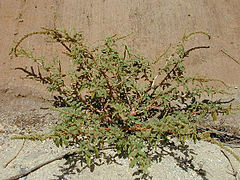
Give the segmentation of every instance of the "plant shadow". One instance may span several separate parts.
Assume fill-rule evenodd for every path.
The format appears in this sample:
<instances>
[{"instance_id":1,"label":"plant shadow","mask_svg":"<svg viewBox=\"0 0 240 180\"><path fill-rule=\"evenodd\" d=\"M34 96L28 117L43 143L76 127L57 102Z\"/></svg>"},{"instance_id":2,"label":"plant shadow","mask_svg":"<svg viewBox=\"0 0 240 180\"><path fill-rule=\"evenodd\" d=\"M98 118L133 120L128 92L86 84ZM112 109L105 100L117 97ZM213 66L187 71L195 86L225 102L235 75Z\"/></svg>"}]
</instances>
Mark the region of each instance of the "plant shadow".
<instances>
[{"instance_id":1,"label":"plant shadow","mask_svg":"<svg viewBox=\"0 0 240 180\"><path fill-rule=\"evenodd\" d=\"M207 172L200 167L196 166L193 161L193 155L196 155L193 149L192 149L187 145L182 145L178 143L168 141L163 143L157 147L157 150L153 150L152 148L148 148L147 154L151 157L152 163L160 163L165 157L170 156L176 161L176 165L186 172L193 171L204 180L208 180L206 176ZM86 168L89 168L90 172L94 172L94 171L97 166L101 166L105 164L108 165L112 164L123 165L117 160L122 159L127 160L128 155L125 151L119 155L116 153L108 153L102 152L104 159L99 159L95 157L90 166L86 166L86 162L84 157L76 154L69 156L63 166L60 167L61 175L53 175L57 178L54 180L67 180L67 176L77 174L83 173ZM132 177L134 180L149 179L154 179L150 171L150 174L145 174L140 170L134 169L134 172L132 173Z\"/></svg>"}]
</instances>

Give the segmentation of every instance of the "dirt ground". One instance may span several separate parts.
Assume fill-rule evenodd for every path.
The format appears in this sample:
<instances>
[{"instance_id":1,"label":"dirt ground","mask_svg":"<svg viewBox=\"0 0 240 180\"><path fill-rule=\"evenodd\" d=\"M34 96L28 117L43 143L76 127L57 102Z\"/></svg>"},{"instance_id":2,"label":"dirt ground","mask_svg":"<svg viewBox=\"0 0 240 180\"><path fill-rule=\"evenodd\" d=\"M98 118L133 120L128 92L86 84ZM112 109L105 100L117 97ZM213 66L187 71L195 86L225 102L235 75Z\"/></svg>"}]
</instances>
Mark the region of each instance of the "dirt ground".
<instances>
[{"instance_id":1,"label":"dirt ground","mask_svg":"<svg viewBox=\"0 0 240 180\"><path fill-rule=\"evenodd\" d=\"M41 27L56 27L83 31L86 38L90 44L102 39L107 35L124 35L132 33L125 41L140 51L147 57L153 58L158 56L169 44L178 42L185 32L204 31L212 35L210 40L203 36L194 37L186 44L188 48L201 45L210 45L209 49L192 52L187 60L187 69L190 74L206 76L223 80L228 84L236 88L231 90L234 94L224 97L227 101L233 97L237 106L240 102L240 28L240 0L122 0L44 0L40 1L34 0L0 0L0 125L0 179L5 178L9 175L13 175L19 171L18 165L23 164L29 169L34 157L39 160L37 156L37 147L45 158L59 151L54 148L52 144L41 144L48 149L55 149L48 152L37 145L29 143L24 152L15 163L7 169L2 168L4 164L12 157L19 147L18 142L9 140L12 134L22 133L28 129L43 130L56 122L57 114L44 108L50 105L52 98L43 86L31 80L26 80L23 73L14 68L32 66L31 62L20 58L10 58L9 52L15 41L27 33L34 31L39 31ZM197 164L204 161L204 167L208 175L201 176L192 170L193 176L182 172L173 164L170 168L176 168L176 176L173 174L167 175L167 171L171 171L174 169L166 170L163 165L160 171L163 175L156 174L154 179L196 179L235 179L229 173L231 169L228 162L217 147L201 142L193 148L201 154L197 149L201 147L207 157L202 156ZM105 167L92 172L83 173L79 176L63 176L60 166L64 166L62 161L60 164L51 165L52 172L57 165L58 176L44 175L48 169L41 171L35 176L30 176L26 179L76 179L80 178L85 179L96 179L100 177L104 179L133 179L130 172L126 172L122 168L120 175L113 174L107 174ZM228 117L222 117L212 124L206 121L205 126L238 135L240 127L239 112ZM54 48L46 45L41 37L31 39L32 43L26 42L25 46L38 48L42 54L50 54ZM213 154L221 156L218 162L210 158ZM27 155L35 148L34 155ZM101 171L108 175L101 176ZM25 158L30 165L25 164ZM211 173L211 168L217 171Z\"/></svg>"}]
</instances>

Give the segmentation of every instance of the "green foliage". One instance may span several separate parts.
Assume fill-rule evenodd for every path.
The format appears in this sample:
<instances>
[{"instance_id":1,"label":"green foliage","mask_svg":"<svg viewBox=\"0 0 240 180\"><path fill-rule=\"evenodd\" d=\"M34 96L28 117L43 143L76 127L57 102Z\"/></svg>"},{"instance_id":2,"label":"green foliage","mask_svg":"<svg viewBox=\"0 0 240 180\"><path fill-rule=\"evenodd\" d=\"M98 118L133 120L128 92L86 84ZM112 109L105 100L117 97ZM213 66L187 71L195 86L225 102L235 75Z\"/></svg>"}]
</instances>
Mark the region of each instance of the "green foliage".
<instances>
[{"instance_id":1,"label":"green foliage","mask_svg":"<svg viewBox=\"0 0 240 180\"><path fill-rule=\"evenodd\" d=\"M100 157L102 151L107 148L115 150L118 155L126 154L131 161L130 168L137 166L142 172L146 173L151 164L151 159L150 152L154 152L161 143L175 137L184 145L185 139L190 139L197 140L197 131L196 126L202 119L209 115L215 120L220 113L224 114L229 112L231 108L209 100L202 100L223 92L205 85L210 80L199 78L189 77L185 75L184 61L192 50L209 47L203 46L192 48L187 51L185 49L185 42L192 36L198 34L206 34L202 32L192 33L186 36L177 44L175 48L169 47L167 51L161 56L155 60L150 60L140 55L135 53L126 45L119 45L122 38L115 36L107 37L103 43L96 47L88 47L84 41L81 33L72 33L55 29L45 29L40 32L35 32L24 36L16 45L12 50L13 55L28 57L38 65L38 72L24 70L29 77L48 85L49 92L57 92L63 99L65 103L65 107L57 107L53 109L61 113L59 124L53 127L51 132L45 135L33 134L21 137L33 140L53 139L57 146L73 146L77 148L77 152L85 157L88 167L94 162L94 157ZM65 73L62 69L62 64L58 57L54 57L52 63L48 63L44 58L35 57L33 53L25 49L20 47L20 45L24 39L36 34L45 35L53 42L58 43L65 48L64 54L68 57L68 61L71 65L70 71Z\"/></svg>"}]
</instances>

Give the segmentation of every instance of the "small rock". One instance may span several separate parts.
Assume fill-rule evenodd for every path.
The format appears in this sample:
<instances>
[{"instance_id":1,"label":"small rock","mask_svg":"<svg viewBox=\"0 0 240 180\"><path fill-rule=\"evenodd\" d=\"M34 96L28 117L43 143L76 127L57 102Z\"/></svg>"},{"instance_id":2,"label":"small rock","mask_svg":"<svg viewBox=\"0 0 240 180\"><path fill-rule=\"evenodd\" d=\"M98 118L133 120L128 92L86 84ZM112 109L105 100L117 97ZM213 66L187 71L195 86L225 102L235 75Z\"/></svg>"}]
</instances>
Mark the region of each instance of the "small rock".
<instances>
[{"instance_id":1,"label":"small rock","mask_svg":"<svg viewBox=\"0 0 240 180\"><path fill-rule=\"evenodd\" d=\"M17 125L14 125L12 128L13 131L15 131L19 129Z\"/></svg>"},{"instance_id":2,"label":"small rock","mask_svg":"<svg viewBox=\"0 0 240 180\"><path fill-rule=\"evenodd\" d=\"M0 125L0 133L4 133L5 131L4 127L1 123Z\"/></svg>"}]
</instances>

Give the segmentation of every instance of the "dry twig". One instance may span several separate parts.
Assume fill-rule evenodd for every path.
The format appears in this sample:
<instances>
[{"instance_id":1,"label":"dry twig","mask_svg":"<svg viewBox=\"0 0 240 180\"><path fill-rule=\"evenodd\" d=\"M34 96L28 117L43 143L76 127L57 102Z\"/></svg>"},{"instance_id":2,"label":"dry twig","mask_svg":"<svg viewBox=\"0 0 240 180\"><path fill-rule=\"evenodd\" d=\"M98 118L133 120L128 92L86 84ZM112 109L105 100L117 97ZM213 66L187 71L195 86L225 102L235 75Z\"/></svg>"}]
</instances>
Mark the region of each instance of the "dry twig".
<instances>
[{"instance_id":1,"label":"dry twig","mask_svg":"<svg viewBox=\"0 0 240 180\"><path fill-rule=\"evenodd\" d=\"M19 154L20 152L23 148L26 141L26 139L24 139L24 141L21 147L15 156L4 165L4 169L5 168L15 159L16 159L16 158Z\"/></svg>"},{"instance_id":2,"label":"dry twig","mask_svg":"<svg viewBox=\"0 0 240 180\"><path fill-rule=\"evenodd\" d=\"M230 58L239 65L240 65L240 62L227 53L225 50L221 50L222 54L223 53Z\"/></svg>"},{"instance_id":3,"label":"dry twig","mask_svg":"<svg viewBox=\"0 0 240 180\"><path fill-rule=\"evenodd\" d=\"M60 160L70 155L71 155L71 153L68 153L61 155L53 159L40 164L27 171L11 177L6 179L3 180L15 180L26 176L42 167L53 162L57 160Z\"/></svg>"},{"instance_id":4,"label":"dry twig","mask_svg":"<svg viewBox=\"0 0 240 180\"><path fill-rule=\"evenodd\" d=\"M232 176L233 175L234 176L236 180L240 180L239 179L238 173L239 174L238 172L233 165L230 159L225 152L221 149L221 151L225 157L226 157L230 164L233 172Z\"/></svg>"}]
</instances>

